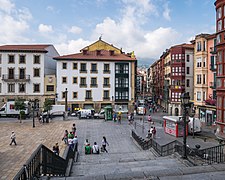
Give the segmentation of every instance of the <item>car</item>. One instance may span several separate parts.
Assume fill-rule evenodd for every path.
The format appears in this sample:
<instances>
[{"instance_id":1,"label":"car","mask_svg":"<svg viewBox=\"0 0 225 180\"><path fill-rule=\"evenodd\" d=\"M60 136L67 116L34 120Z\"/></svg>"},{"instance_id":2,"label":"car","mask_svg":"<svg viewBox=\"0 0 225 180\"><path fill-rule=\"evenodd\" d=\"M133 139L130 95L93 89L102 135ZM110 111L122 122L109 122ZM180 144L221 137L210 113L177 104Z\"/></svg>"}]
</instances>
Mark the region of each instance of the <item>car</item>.
<instances>
[{"instance_id":1,"label":"car","mask_svg":"<svg viewBox=\"0 0 225 180\"><path fill-rule=\"evenodd\" d=\"M95 119L104 119L105 117L105 111L100 111L99 113L95 113L94 116Z\"/></svg>"}]
</instances>

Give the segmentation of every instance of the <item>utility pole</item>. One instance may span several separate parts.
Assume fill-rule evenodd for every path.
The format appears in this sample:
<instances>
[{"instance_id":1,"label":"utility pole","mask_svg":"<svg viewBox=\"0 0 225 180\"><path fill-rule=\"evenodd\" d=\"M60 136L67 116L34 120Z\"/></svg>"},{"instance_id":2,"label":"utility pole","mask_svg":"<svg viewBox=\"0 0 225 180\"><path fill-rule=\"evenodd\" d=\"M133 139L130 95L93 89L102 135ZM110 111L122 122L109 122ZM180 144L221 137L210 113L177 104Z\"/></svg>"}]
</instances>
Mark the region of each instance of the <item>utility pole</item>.
<instances>
[{"instance_id":1,"label":"utility pole","mask_svg":"<svg viewBox=\"0 0 225 180\"><path fill-rule=\"evenodd\" d=\"M65 92L65 121L67 119L68 113L68 104L67 99L68 91L66 87Z\"/></svg>"}]
</instances>

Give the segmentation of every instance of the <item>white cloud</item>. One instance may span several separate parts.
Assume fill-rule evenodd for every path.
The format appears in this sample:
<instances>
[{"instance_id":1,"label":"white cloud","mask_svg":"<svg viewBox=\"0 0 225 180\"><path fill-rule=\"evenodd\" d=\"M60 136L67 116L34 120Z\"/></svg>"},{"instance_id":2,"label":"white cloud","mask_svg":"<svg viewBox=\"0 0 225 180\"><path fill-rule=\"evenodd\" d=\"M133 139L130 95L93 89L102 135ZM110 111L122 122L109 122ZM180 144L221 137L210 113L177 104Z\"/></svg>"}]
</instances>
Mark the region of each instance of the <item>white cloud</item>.
<instances>
[{"instance_id":1,"label":"white cloud","mask_svg":"<svg viewBox=\"0 0 225 180\"><path fill-rule=\"evenodd\" d=\"M32 18L32 16L28 9L25 8L21 9L17 9L15 5L9 0L0 0L0 5L1 3L0 10L0 20L1 24L0 33L0 42L1 44L12 43L12 44L30 42L30 40L23 34L29 30L29 22Z\"/></svg>"},{"instance_id":2,"label":"white cloud","mask_svg":"<svg viewBox=\"0 0 225 180\"><path fill-rule=\"evenodd\" d=\"M1 10L5 12L10 13L15 6L15 4L14 4L9 0L0 0L0 10Z\"/></svg>"},{"instance_id":3,"label":"white cloud","mask_svg":"<svg viewBox=\"0 0 225 180\"><path fill-rule=\"evenodd\" d=\"M164 3L164 9L163 16L165 19L170 21L171 20L170 13L171 9L170 11L169 6L167 2L165 5Z\"/></svg>"},{"instance_id":4,"label":"white cloud","mask_svg":"<svg viewBox=\"0 0 225 180\"><path fill-rule=\"evenodd\" d=\"M81 38L80 38L76 40L70 40L68 41L63 43L55 44L56 49L57 49L60 54L60 55L67 54L72 54L80 52L80 50L86 46L91 44L92 43L94 42L84 40Z\"/></svg>"},{"instance_id":5,"label":"white cloud","mask_svg":"<svg viewBox=\"0 0 225 180\"><path fill-rule=\"evenodd\" d=\"M51 25L40 24L38 28L39 32L42 33L48 33L53 32L53 29Z\"/></svg>"},{"instance_id":6,"label":"white cloud","mask_svg":"<svg viewBox=\"0 0 225 180\"><path fill-rule=\"evenodd\" d=\"M69 30L69 32L76 34L80 34L82 31L82 29L81 28L76 26L72 26Z\"/></svg>"},{"instance_id":7,"label":"white cloud","mask_svg":"<svg viewBox=\"0 0 225 180\"><path fill-rule=\"evenodd\" d=\"M53 12L54 11L54 7L52 6L48 6L47 5L46 10L49 11Z\"/></svg>"}]
</instances>

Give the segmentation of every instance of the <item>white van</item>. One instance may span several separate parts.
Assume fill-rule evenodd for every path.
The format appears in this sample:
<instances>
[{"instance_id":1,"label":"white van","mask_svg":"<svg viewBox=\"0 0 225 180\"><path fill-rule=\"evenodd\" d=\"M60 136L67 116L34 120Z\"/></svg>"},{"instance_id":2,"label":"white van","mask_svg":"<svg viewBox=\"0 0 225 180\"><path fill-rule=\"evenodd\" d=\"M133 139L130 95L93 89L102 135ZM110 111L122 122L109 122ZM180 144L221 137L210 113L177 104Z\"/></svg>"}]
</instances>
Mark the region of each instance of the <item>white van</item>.
<instances>
[{"instance_id":1,"label":"white van","mask_svg":"<svg viewBox=\"0 0 225 180\"><path fill-rule=\"evenodd\" d=\"M188 130L189 133L193 134L193 129L194 129L194 133L200 133L202 129L201 124L201 122L199 118L197 118L189 117ZM194 128L193 127L194 125Z\"/></svg>"},{"instance_id":2,"label":"white van","mask_svg":"<svg viewBox=\"0 0 225 180\"><path fill-rule=\"evenodd\" d=\"M92 110L87 109L83 109L78 111L79 117L79 119L83 118L87 119L91 119L92 117Z\"/></svg>"}]
</instances>

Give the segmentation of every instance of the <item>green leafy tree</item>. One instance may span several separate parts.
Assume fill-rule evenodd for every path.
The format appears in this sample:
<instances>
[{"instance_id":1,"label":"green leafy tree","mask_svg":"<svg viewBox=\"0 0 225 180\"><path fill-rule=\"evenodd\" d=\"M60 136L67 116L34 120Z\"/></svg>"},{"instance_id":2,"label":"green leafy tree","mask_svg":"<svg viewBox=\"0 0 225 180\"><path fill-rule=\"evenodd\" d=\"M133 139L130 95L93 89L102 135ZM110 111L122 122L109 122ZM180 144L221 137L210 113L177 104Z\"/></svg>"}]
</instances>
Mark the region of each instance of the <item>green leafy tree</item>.
<instances>
[{"instance_id":1,"label":"green leafy tree","mask_svg":"<svg viewBox=\"0 0 225 180\"><path fill-rule=\"evenodd\" d=\"M52 109L52 101L48 99L46 99L44 103L43 109L44 107L44 112L47 112L47 115L46 122L48 122L50 110Z\"/></svg>"},{"instance_id":2,"label":"green leafy tree","mask_svg":"<svg viewBox=\"0 0 225 180\"><path fill-rule=\"evenodd\" d=\"M15 100L15 104L14 107L15 105L15 110L18 110L19 112L19 118L21 124L22 121L22 116L24 113L25 108L26 110L26 105L23 99L19 98Z\"/></svg>"}]
</instances>

